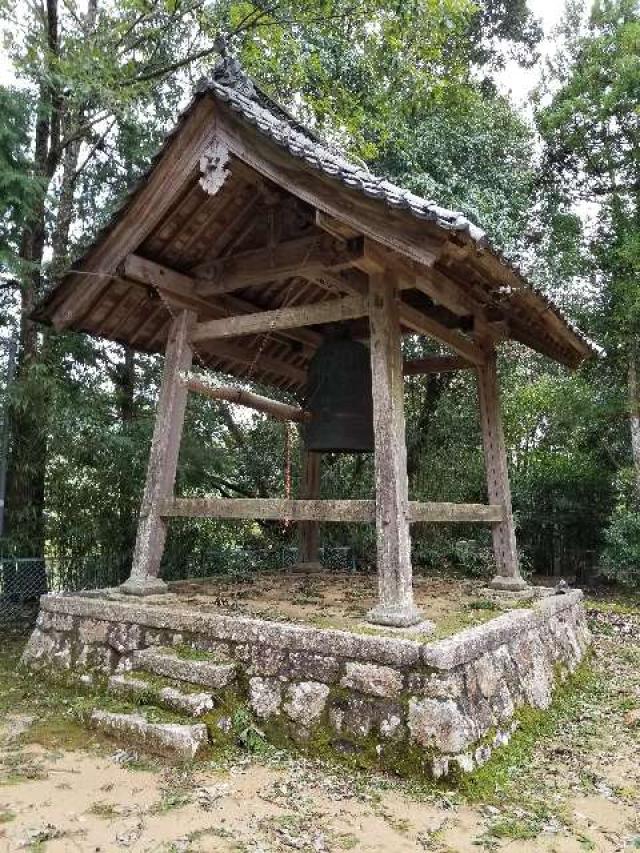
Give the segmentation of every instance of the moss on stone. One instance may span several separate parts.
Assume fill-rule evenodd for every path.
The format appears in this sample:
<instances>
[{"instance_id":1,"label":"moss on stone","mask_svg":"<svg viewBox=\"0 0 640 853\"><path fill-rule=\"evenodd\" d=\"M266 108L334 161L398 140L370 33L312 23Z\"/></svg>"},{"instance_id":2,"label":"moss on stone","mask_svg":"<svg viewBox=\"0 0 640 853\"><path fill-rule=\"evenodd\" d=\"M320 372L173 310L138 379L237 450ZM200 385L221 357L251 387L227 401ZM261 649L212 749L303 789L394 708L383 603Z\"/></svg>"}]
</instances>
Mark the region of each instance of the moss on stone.
<instances>
[{"instance_id":1,"label":"moss on stone","mask_svg":"<svg viewBox=\"0 0 640 853\"><path fill-rule=\"evenodd\" d=\"M587 654L573 673L562 684L557 684L550 708L545 710L524 706L517 710L513 719L518 724L508 744L496 749L487 763L470 774L463 774L456 771L450 777L469 800L474 801L492 802L498 789L502 788L513 774L515 767L525 767L529 761L536 745L541 739L552 734L563 721L575 715L583 693L595 690L598 682Z\"/></svg>"}]
</instances>

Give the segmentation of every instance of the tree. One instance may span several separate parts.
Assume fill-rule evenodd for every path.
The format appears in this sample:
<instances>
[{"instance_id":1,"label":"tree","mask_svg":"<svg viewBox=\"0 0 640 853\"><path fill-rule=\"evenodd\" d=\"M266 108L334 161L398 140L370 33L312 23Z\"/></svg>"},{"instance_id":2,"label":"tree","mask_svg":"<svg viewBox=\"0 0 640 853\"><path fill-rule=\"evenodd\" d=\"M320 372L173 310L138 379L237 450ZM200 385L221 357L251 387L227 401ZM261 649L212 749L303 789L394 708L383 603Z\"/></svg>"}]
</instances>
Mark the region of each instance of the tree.
<instances>
[{"instance_id":1,"label":"tree","mask_svg":"<svg viewBox=\"0 0 640 853\"><path fill-rule=\"evenodd\" d=\"M636 0L598 0L593 5L585 28L579 26L583 16L582 5L573 3L569 6L564 28L565 53L551 65L546 94L547 101L538 109L538 124L546 145L546 164L552 176L576 202L597 204L597 221L591 244L596 276L603 286L601 329L608 353L608 363L621 380L626 373L627 404L637 499L640 506L640 397L638 387L640 323L640 117L637 106L640 100L640 14Z\"/></svg>"}]
</instances>

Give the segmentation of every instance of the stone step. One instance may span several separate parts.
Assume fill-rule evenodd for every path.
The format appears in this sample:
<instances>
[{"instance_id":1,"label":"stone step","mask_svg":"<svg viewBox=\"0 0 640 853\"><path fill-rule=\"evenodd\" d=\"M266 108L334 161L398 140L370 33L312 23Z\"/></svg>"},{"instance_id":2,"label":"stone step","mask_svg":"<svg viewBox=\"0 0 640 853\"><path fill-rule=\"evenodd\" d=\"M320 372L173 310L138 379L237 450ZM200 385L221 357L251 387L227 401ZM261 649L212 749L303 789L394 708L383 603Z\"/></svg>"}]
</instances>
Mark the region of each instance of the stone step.
<instances>
[{"instance_id":1,"label":"stone step","mask_svg":"<svg viewBox=\"0 0 640 853\"><path fill-rule=\"evenodd\" d=\"M171 679L216 689L224 688L232 682L235 676L235 665L231 663L222 663L206 660L196 660L179 656L170 649L162 649L148 648L133 652L133 668Z\"/></svg>"},{"instance_id":2,"label":"stone step","mask_svg":"<svg viewBox=\"0 0 640 853\"><path fill-rule=\"evenodd\" d=\"M108 685L109 692L137 702L152 703L176 712L185 714L191 717L198 717L212 709L215 703L212 694L208 692L186 692L168 685L162 686L143 679L125 675L115 675L109 678Z\"/></svg>"},{"instance_id":3,"label":"stone step","mask_svg":"<svg viewBox=\"0 0 640 853\"><path fill-rule=\"evenodd\" d=\"M94 708L90 718L90 726L100 732L147 751L183 760L191 760L208 745L207 727L203 724L151 723L139 714L113 713Z\"/></svg>"}]
</instances>

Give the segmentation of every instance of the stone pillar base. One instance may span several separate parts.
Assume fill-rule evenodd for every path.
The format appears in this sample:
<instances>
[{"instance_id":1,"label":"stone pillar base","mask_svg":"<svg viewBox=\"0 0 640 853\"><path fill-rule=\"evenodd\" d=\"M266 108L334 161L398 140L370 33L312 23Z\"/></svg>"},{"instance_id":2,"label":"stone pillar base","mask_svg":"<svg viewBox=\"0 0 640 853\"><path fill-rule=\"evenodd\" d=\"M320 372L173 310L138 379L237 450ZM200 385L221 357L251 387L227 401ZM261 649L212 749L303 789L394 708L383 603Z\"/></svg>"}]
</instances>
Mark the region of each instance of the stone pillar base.
<instances>
[{"instance_id":1,"label":"stone pillar base","mask_svg":"<svg viewBox=\"0 0 640 853\"><path fill-rule=\"evenodd\" d=\"M494 590L510 592L528 590L528 585L524 579L520 576L506 576L496 575L491 581L488 586Z\"/></svg>"},{"instance_id":2,"label":"stone pillar base","mask_svg":"<svg viewBox=\"0 0 640 853\"><path fill-rule=\"evenodd\" d=\"M414 606L403 608L390 606L378 605L367 613L367 621L374 624L392 627L403 628L409 627L422 622L424 618L422 613Z\"/></svg>"},{"instance_id":3,"label":"stone pillar base","mask_svg":"<svg viewBox=\"0 0 640 853\"><path fill-rule=\"evenodd\" d=\"M126 594L140 597L168 593L169 589L166 583L159 578L150 576L142 577L131 576L124 583L120 585L119 590Z\"/></svg>"},{"instance_id":4,"label":"stone pillar base","mask_svg":"<svg viewBox=\"0 0 640 853\"><path fill-rule=\"evenodd\" d=\"M324 568L321 562L317 561L301 561L292 565L291 570L294 573L318 573L323 572Z\"/></svg>"}]
</instances>

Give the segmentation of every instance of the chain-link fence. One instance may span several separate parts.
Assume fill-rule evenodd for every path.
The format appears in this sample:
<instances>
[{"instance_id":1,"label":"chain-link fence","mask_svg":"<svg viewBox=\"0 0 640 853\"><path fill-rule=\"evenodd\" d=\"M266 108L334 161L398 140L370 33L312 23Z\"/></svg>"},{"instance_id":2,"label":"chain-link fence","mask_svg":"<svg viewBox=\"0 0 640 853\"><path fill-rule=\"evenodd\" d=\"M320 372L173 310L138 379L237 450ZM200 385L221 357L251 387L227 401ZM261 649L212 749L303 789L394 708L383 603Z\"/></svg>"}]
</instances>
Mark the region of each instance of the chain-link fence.
<instances>
[{"instance_id":1,"label":"chain-link fence","mask_svg":"<svg viewBox=\"0 0 640 853\"><path fill-rule=\"evenodd\" d=\"M0 556L0 628L13 627L28 627L37 617L39 597L45 593L58 593L115 587L127 578L130 568L130 557L94 555L87 555L82 557L33 559L11 556ZM297 559L297 549L293 547L258 549L237 547L207 551L169 560L163 566L162 575L167 581L209 577L217 575L241 579L260 572L286 570L292 567ZM320 556L326 570L355 571L355 558L351 547L321 547Z\"/></svg>"}]
</instances>

